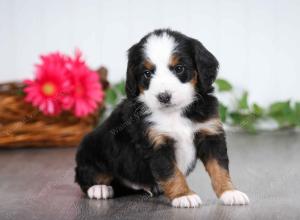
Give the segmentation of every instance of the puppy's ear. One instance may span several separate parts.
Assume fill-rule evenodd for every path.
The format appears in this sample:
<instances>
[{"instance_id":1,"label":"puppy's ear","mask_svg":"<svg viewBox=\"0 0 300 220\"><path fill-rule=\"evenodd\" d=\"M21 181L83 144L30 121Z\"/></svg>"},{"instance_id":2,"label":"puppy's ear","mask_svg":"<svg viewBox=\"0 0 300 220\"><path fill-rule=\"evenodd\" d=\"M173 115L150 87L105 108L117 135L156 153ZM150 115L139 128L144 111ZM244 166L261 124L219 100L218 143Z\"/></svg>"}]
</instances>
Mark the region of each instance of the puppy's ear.
<instances>
[{"instance_id":1,"label":"puppy's ear","mask_svg":"<svg viewBox=\"0 0 300 220\"><path fill-rule=\"evenodd\" d=\"M196 68L197 76L197 80L198 84L197 85L200 90L200 91L209 92L213 89L211 84L215 81L217 74L219 65L217 60L197 39L192 39L193 44L194 56L194 60Z\"/></svg>"},{"instance_id":2,"label":"puppy's ear","mask_svg":"<svg viewBox=\"0 0 300 220\"><path fill-rule=\"evenodd\" d=\"M139 94L138 82L136 77L137 77L135 73L137 70L139 60L138 49L139 48L138 44L134 44L128 51L128 60L127 67L126 82L125 89L127 96L127 97L132 99L137 97Z\"/></svg>"}]
</instances>

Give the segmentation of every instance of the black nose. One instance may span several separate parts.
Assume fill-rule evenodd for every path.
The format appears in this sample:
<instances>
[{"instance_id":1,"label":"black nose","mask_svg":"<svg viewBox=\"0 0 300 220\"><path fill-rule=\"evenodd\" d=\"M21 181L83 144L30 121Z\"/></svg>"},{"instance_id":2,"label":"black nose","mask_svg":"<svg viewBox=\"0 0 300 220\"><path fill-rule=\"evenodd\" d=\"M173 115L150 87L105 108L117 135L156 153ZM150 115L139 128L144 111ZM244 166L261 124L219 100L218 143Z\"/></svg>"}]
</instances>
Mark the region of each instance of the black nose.
<instances>
[{"instance_id":1,"label":"black nose","mask_svg":"<svg viewBox=\"0 0 300 220\"><path fill-rule=\"evenodd\" d=\"M167 92L162 92L164 93L159 93L157 96L157 97L159 101L160 102L164 104L166 104L170 103L171 98L171 94Z\"/></svg>"}]
</instances>

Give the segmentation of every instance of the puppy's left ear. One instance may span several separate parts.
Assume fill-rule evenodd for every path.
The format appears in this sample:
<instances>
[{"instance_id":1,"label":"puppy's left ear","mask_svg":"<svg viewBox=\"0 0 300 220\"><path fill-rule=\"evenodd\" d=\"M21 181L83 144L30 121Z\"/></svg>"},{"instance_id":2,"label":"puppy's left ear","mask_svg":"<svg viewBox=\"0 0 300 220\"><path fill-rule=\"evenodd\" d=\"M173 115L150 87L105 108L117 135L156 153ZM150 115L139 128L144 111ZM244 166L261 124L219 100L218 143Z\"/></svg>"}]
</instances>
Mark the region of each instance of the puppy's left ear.
<instances>
[{"instance_id":1,"label":"puppy's left ear","mask_svg":"<svg viewBox=\"0 0 300 220\"><path fill-rule=\"evenodd\" d=\"M215 80L217 75L219 64L216 58L197 40L196 39L192 39L193 44L194 60L196 68L197 76L198 88L202 91L206 92L210 92L212 89L212 84Z\"/></svg>"},{"instance_id":2,"label":"puppy's left ear","mask_svg":"<svg viewBox=\"0 0 300 220\"><path fill-rule=\"evenodd\" d=\"M138 44L134 44L128 51L128 59L127 68L126 79L125 88L126 94L129 99L133 99L137 97L139 94L138 83L136 78L136 74L135 74L137 66L139 61L138 48Z\"/></svg>"}]
</instances>

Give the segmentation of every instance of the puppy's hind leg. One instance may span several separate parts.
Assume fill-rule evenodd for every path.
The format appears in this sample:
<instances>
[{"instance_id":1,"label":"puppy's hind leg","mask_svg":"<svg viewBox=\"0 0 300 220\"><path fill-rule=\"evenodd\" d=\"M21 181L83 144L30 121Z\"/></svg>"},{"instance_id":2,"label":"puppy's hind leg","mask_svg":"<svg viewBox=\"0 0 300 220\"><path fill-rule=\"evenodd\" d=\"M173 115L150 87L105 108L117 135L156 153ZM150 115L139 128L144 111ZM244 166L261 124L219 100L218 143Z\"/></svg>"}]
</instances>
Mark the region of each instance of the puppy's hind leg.
<instances>
[{"instance_id":1,"label":"puppy's hind leg","mask_svg":"<svg viewBox=\"0 0 300 220\"><path fill-rule=\"evenodd\" d=\"M114 194L112 186L110 186L111 182L112 182L113 178L110 174L102 173L96 170L94 167L85 165L86 166L77 166L75 170L76 173L75 180L80 186L83 192L87 194L87 196L91 199L107 199L112 198Z\"/></svg>"}]
</instances>

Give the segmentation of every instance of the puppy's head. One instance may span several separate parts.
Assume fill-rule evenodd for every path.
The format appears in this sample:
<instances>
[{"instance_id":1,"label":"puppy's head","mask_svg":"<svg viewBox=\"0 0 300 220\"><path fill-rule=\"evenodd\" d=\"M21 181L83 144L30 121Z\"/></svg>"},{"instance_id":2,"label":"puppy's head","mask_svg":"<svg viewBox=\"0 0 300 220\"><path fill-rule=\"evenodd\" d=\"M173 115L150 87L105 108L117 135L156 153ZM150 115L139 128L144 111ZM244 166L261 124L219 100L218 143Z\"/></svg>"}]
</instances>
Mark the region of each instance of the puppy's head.
<instances>
[{"instance_id":1,"label":"puppy's head","mask_svg":"<svg viewBox=\"0 0 300 220\"><path fill-rule=\"evenodd\" d=\"M128 60L126 86L126 92L129 99L138 99L143 102L152 109L167 110L184 108L194 101L198 94L202 95L212 91L212 84L216 77L218 66L218 62L214 56L197 40L188 37L178 32L172 31L168 30L157 30L145 36L141 41L130 48L128 54Z\"/></svg>"}]
</instances>

